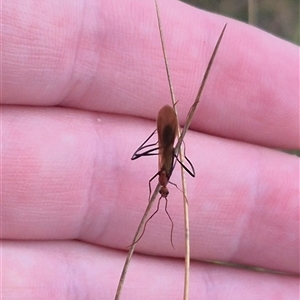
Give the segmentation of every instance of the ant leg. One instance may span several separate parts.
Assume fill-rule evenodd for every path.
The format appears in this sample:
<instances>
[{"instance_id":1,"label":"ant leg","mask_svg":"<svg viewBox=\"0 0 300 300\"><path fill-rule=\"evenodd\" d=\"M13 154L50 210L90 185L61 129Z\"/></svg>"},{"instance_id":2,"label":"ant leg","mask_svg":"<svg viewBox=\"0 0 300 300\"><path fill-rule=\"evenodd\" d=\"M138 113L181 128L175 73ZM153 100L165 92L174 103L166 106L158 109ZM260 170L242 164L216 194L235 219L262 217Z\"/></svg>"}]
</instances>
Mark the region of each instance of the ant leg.
<instances>
[{"instance_id":1,"label":"ant leg","mask_svg":"<svg viewBox=\"0 0 300 300\"><path fill-rule=\"evenodd\" d=\"M144 155L146 155L151 152L156 150L159 148L149 150L143 153L137 153L140 151L146 148L148 148L157 145L157 142L149 145L145 145L148 141L154 134L156 132L156 128L150 135L142 144L142 145L138 147L138 148L134 153L131 158L131 160L137 159L138 158ZM151 155L158 155L156 154L148 154Z\"/></svg>"},{"instance_id":2,"label":"ant leg","mask_svg":"<svg viewBox=\"0 0 300 300\"><path fill-rule=\"evenodd\" d=\"M186 170L184 171L187 171L190 176L195 177L195 171L193 166L190 160L184 155L185 160L188 162L191 168L191 170L188 169L178 158L174 153L174 157L175 156L177 162Z\"/></svg>"},{"instance_id":3,"label":"ant leg","mask_svg":"<svg viewBox=\"0 0 300 300\"><path fill-rule=\"evenodd\" d=\"M143 156L152 156L160 154L158 153L151 153L159 149L159 147L157 147L153 148L141 153L137 153L137 152L146 148L151 147L157 145L157 143L155 143L153 144L147 145L141 149L139 149L132 155L131 160L134 160L139 158Z\"/></svg>"},{"instance_id":4,"label":"ant leg","mask_svg":"<svg viewBox=\"0 0 300 300\"><path fill-rule=\"evenodd\" d=\"M171 217L170 216L167 210L167 206L168 202L167 198L165 198L165 211L168 217L171 222L171 234L170 239L172 247L175 249L173 242L173 232L174 224Z\"/></svg>"},{"instance_id":5,"label":"ant leg","mask_svg":"<svg viewBox=\"0 0 300 300\"><path fill-rule=\"evenodd\" d=\"M176 187L183 195L183 191L174 183L170 181L169 182L169 183ZM188 200L185 196L185 198L188 203Z\"/></svg>"},{"instance_id":6,"label":"ant leg","mask_svg":"<svg viewBox=\"0 0 300 300\"><path fill-rule=\"evenodd\" d=\"M156 173L149 181L149 192L148 203L150 201L151 193L152 192L151 187L151 183L153 180L154 179L159 175L160 171Z\"/></svg>"},{"instance_id":7,"label":"ant leg","mask_svg":"<svg viewBox=\"0 0 300 300\"><path fill-rule=\"evenodd\" d=\"M158 201L157 207L154 213L149 217L145 223L143 230L139 238L132 244L127 247L129 247L135 244L141 239L145 232L147 224L152 218L159 210L160 202L162 198L161 196Z\"/></svg>"}]
</instances>

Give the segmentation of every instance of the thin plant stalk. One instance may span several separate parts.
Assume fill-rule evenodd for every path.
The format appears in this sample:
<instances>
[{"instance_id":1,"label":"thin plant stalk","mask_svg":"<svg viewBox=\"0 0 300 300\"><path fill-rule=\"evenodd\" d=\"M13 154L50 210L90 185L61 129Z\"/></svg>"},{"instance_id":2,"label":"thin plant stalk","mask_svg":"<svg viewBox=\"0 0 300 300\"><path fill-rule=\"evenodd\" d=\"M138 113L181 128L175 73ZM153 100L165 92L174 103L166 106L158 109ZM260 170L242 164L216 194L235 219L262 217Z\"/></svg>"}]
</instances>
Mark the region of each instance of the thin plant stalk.
<instances>
[{"instance_id":1,"label":"thin plant stalk","mask_svg":"<svg viewBox=\"0 0 300 300\"><path fill-rule=\"evenodd\" d=\"M179 123L173 86L171 80L168 62L166 54L161 23L158 5L157 0L155 0L157 18L160 35L161 42L165 65L169 86L173 106L178 122L178 134L179 138L176 146L174 150L174 154L176 155L179 153L181 163L183 163L184 158L184 154L181 146L184 137L191 123L193 116L200 101L200 98L216 54L226 28L227 24L225 24L215 47L212 55L209 62L195 100L187 116L187 120L183 129L181 133L181 131ZM186 300L188 299L189 291L189 282L190 260L190 253L189 214L187 192L186 186L185 173L183 167L181 166L182 189L183 191L184 216L185 230L185 270L184 291L184 295L183 299Z\"/></svg>"},{"instance_id":2,"label":"thin plant stalk","mask_svg":"<svg viewBox=\"0 0 300 300\"><path fill-rule=\"evenodd\" d=\"M202 92L209 73L215 57L224 34L225 29L227 24L225 24L216 44L213 52L207 67L196 98L188 113L186 122L180 134L180 127L178 128L179 132L179 137L176 145L174 149L174 154L176 155L180 154L180 160L182 163L184 155L181 150L181 146L184 137L191 123L194 114L199 103ZM138 238L141 233L147 219L150 210L158 194L160 188L160 184L158 183L150 199L132 242L124 265L118 285L114 300L119 300L121 292L129 265L132 256L135 248L136 242ZM185 191L184 196L184 206L185 212L188 211L188 205L187 198L185 198L186 192L185 180L183 175L183 191ZM184 299L188 299L188 283L186 287L186 285L189 281L189 275L185 275L185 284ZM188 269L186 261L186 273L190 274L189 273L190 250L189 243L186 247L186 252L188 252L188 257L184 260L188 261ZM171 90L172 100L175 112L177 116L174 94L172 84L169 84L170 90ZM161 33L161 28L159 16L158 9L157 1L155 0L156 7L159 24L160 35ZM185 222L185 226L188 230L186 234L189 234L189 224ZM170 80L169 72L169 68L165 67L167 68L168 80ZM168 65L165 57L165 62L166 66ZM189 236L186 236L186 238L189 242ZM182 169L182 174L184 174L183 167ZM165 51L163 46L163 53ZM162 39L161 40L163 45ZM188 223L188 217L187 220Z\"/></svg>"},{"instance_id":3,"label":"thin plant stalk","mask_svg":"<svg viewBox=\"0 0 300 300\"><path fill-rule=\"evenodd\" d=\"M190 266L190 250L189 217L189 213L186 183L185 177L185 173L183 168L181 165L181 173L182 185L183 199L184 215L185 237L185 264L184 287L184 294L183 299L186 300L189 298L189 288ZM172 83L167 57L165 49L163 34L160 15L157 0L155 0L156 12L160 37L164 60L168 81L171 97L173 108L175 112L177 120L177 133L178 137L181 136L181 127L180 129L178 114L176 104L175 95ZM183 149L179 145L179 158L181 163L183 163L184 157Z\"/></svg>"},{"instance_id":4,"label":"thin plant stalk","mask_svg":"<svg viewBox=\"0 0 300 300\"><path fill-rule=\"evenodd\" d=\"M158 194L160 188L160 184L157 184L157 185L149 201L145 211L139 225L129 250L127 256L120 278L117 289L115 297L115 300L119 300L121 292L125 279L129 265L131 259L138 239L143 230L147 217L156 198Z\"/></svg>"},{"instance_id":5,"label":"thin plant stalk","mask_svg":"<svg viewBox=\"0 0 300 300\"><path fill-rule=\"evenodd\" d=\"M174 150L175 155L177 155L179 151L179 149L183 141L183 139L192 121L195 112L198 105L199 104L201 95L210 71L217 52L227 26L227 24L225 24L219 37L213 51L205 72L199 89L195 100L189 111L187 115L186 121Z\"/></svg>"}]
</instances>

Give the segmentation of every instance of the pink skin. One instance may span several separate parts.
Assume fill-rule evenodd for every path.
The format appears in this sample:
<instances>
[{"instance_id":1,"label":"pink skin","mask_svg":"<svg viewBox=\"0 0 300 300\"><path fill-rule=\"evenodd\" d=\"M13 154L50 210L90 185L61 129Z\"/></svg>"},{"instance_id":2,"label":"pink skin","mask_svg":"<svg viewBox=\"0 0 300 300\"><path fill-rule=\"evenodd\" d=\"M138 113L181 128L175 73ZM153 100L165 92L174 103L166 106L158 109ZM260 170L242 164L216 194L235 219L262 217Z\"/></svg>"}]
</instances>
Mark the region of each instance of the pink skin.
<instances>
[{"instance_id":1,"label":"pink skin","mask_svg":"<svg viewBox=\"0 0 300 300\"><path fill-rule=\"evenodd\" d=\"M157 171L157 157L148 157L132 162L130 156L154 129L157 111L170 101L153 0L133 1L23 1L11 0L2 3L2 110L1 114L2 150L1 172L2 299L112 299L126 255L124 248L130 244L147 203L149 178ZM187 177L190 212L192 266L190 299L299 299L299 158L267 148L299 149L299 47L244 24L199 10L171 0L160 0L159 4L173 84L177 98L181 125L195 96L214 45L226 21L228 26L191 127L185 139L187 154L196 169L196 178ZM149 223L145 235L138 244L124 285L123 299L182 299L184 242L182 193L169 184L169 212L174 222L174 250L170 243L170 222L162 209ZM217 260L287 272L288 276L204 263L203 260ZM180 185L178 164L170 180Z\"/></svg>"}]
</instances>

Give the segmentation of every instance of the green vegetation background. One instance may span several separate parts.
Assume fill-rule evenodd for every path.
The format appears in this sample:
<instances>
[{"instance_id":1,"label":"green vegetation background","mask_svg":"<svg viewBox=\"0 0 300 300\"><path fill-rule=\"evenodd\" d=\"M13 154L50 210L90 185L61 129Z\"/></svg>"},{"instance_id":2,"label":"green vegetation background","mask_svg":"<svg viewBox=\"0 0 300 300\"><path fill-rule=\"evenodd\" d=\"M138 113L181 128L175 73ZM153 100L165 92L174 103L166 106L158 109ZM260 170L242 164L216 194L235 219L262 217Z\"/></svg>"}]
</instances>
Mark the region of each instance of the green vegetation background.
<instances>
[{"instance_id":1,"label":"green vegetation background","mask_svg":"<svg viewBox=\"0 0 300 300\"><path fill-rule=\"evenodd\" d=\"M299 0L181 0L181 1L189 4L204 10L224 15L247 23L251 23L255 26L264 30L278 37L299 45L300 41L300 21ZM300 156L300 150L292 150L287 152L295 155ZM300 64L299 66L299 73L300 71Z\"/></svg>"},{"instance_id":2,"label":"green vegetation background","mask_svg":"<svg viewBox=\"0 0 300 300\"><path fill-rule=\"evenodd\" d=\"M299 0L182 0L182 1L205 10L221 14L247 23L254 23L255 26L293 43L299 45L300 41ZM249 11L251 14L253 22L249 21Z\"/></svg>"}]
</instances>

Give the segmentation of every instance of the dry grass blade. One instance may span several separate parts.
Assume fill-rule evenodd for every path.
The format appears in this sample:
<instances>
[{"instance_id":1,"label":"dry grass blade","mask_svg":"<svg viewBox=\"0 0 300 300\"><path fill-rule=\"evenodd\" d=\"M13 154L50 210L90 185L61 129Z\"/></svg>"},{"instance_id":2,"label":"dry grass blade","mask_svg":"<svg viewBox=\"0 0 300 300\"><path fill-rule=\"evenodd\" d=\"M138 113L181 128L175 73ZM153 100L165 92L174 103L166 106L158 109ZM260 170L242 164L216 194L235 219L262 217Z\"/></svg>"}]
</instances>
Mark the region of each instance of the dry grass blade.
<instances>
[{"instance_id":1,"label":"dry grass blade","mask_svg":"<svg viewBox=\"0 0 300 300\"><path fill-rule=\"evenodd\" d=\"M185 265L184 288L184 300L187 300L189 296L189 285L190 263L190 242L189 235L190 237L189 230L189 214L187 192L185 177L185 173L183 168L181 165L181 175L182 183L183 199L184 213L185 235ZM165 49L163 34L160 15L157 0L155 0L156 12L159 30L161 43L166 71L167 75L173 108L175 112L177 120L177 135L180 136L181 132L177 109L176 104L175 96L170 74L167 57ZM181 147L179 147L179 158L182 165L184 160L184 155L183 151Z\"/></svg>"},{"instance_id":2,"label":"dry grass blade","mask_svg":"<svg viewBox=\"0 0 300 300\"><path fill-rule=\"evenodd\" d=\"M223 36L226 26L225 25L221 33L209 62L202 81L196 98L187 116L187 120L181 134L179 125L178 130L179 138L174 150L175 155L180 155L180 160L182 163L184 156L183 151L181 151L181 146L184 137L191 123L194 114L200 99L201 94L212 65L216 54ZM119 300L121 292L125 279L129 264L135 248L136 243L142 231L148 216L150 210L158 194L160 188L160 184L158 183L150 199L147 207L134 237L123 268L118 285L114 300ZM177 118L178 118L173 88L171 83L168 65L166 57L164 45L158 8L157 1L155 0L156 7L162 46L169 84L172 100L173 105ZM186 194L186 186L184 176L184 171L181 167L182 176L182 180L184 200L185 220L186 236L186 240L189 241L189 235L188 212L188 206ZM188 288L189 270L189 255L190 247L188 242L186 245L186 267L185 284L184 299L188 299Z\"/></svg>"},{"instance_id":3,"label":"dry grass blade","mask_svg":"<svg viewBox=\"0 0 300 300\"><path fill-rule=\"evenodd\" d=\"M190 237L189 224L188 205L186 189L185 173L183 168L181 165L181 171L183 194L184 207L184 211L185 233L186 246L185 263L185 269L184 292L184 300L187 300L189 297L189 288L190 254ZM203 89L217 51L225 30L227 26L225 25L219 38L212 55L207 68L195 101L188 114L186 122L174 151L175 155L179 148L180 161L183 162L184 154L180 142L182 143L184 137L186 132L190 125L194 114L200 99L201 94Z\"/></svg>"},{"instance_id":4,"label":"dry grass blade","mask_svg":"<svg viewBox=\"0 0 300 300\"><path fill-rule=\"evenodd\" d=\"M184 160L184 154L181 146L184 137L191 123L194 114L198 104L209 73L219 46L226 28L227 24L226 23L220 35L209 62L202 81L197 95L193 105L191 107L187 117L187 120L183 129L181 132L179 123L175 97L171 79L167 57L165 49L164 41L161 22L158 4L156 0L155 1L157 18L160 35L161 42L165 65L173 107L178 121L178 136L180 137L174 151L175 156L179 153L180 160L182 164ZM188 299L189 293L189 281L190 259L190 250L189 227L189 214L187 193L185 177L185 173L183 167L181 166L182 189L183 193L184 212L185 234L185 268L184 291L184 300Z\"/></svg>"},{"instance_id":5,"label":"dry grass blade","mask_svg":"<svg viewBox=\"0 0 300 300\"><path fill-rule=\"evenodd\" d=\"M143 229L148 216L148 215L153 203L155 200L158 194L160 187L158 183L150 199L139 225L129 250L120 278L117 289L116 294L114 300L119 300L120 298L121 291L124 283L129 264L135 248L136 243Z\"/></svg>"},{"instance_id":6,"label":"dry grass blade","mask_svg":"<svg viewBox=\"0 0 300 300\"><path fill-rule=\"evenodd\" d=\"M181 134L175 147L175 148L174 152L176 156L179 152L179 148L180 148L183 141L183 139L192 121L193 117L193 116L200 101L200 98L207 79L208 75L210 71L217 52L227 26L227 24L225 24L219 37L212 54L207 67L202 81L195 100L189 111L187 116L186 121Z\"/></svg>"}]
</instances>

